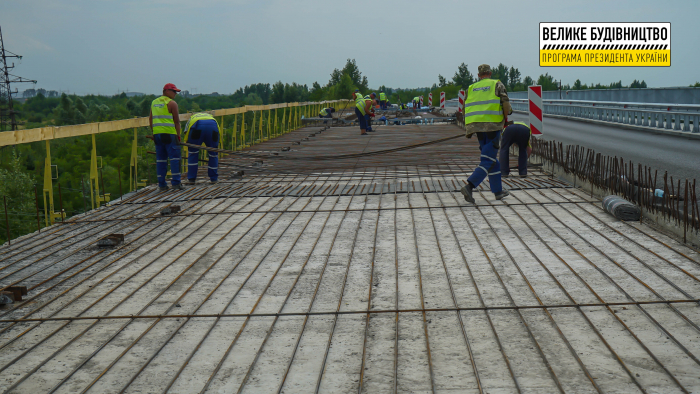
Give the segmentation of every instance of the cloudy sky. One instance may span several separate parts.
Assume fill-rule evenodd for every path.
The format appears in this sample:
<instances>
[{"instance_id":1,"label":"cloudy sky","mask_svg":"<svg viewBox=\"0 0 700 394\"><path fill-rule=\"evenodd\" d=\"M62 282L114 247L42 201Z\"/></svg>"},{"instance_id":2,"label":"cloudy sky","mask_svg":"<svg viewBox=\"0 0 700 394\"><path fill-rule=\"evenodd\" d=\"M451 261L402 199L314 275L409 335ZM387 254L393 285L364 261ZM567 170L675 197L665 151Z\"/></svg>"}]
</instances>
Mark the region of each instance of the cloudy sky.
<instances>
[{"instance_id":1,"label":"cloudy sky","mask_svg":"<svg viewBox=\"0 0 700 394\"><path fill-rule=\"evenodd\" d=\"M437 82L438 74L451 78L460 63L466 62L473 73L480 63L513 65L534 78L546 72L569 84L579 77L584 83L621 81L627 85L634 79L644 79L650 87L685 86L700 80L700 34L697 21L700 14L700 0L570 1L503 0L490 2L444 0L439 2L378 0L329 1L291 0L284 1L200 0L0 0L0 23L6 48L24 57L15 70L15 74L40 81L35 87L73 92L111 94L125 90L158 94L166 81L196 93L229 93L246 84L275 81L326 84L333 68L342 68L347 58L354 58L371 86L410 87L429 86ZM672 22L672 66L668 68L539 68L538 55L539 22ZM20 91L30 85L17 86Z\"/></svg>"}]
</instances>

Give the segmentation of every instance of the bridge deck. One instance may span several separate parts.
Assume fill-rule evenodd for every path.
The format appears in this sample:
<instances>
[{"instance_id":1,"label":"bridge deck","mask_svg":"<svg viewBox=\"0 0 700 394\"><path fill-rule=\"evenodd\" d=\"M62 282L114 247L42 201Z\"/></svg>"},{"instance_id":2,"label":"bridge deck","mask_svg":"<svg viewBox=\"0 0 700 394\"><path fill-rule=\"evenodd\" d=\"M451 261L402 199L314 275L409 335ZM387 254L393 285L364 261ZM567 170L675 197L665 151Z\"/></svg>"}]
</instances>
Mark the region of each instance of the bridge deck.
<instances>
[{"instance_id":1,"label":"bridge deck","mask_svg":"<svg viewBox=\"0 0 700 394\"><path fill-rule=\"evenodd\" d=\"M148 187L115 204L23 238L0 251L0 287L15 284L29 287L27 298L0 311L0 389L15 392L225 392L461 392L676 392L700 390L700 307L691 301L700 298L700 254L643 224L620 222L600 210L600 202L578 189L535 170L528 178L505 180L513 195L497 202L484 184L479 190L476 206L466 203L458 191L480 158L476 139L459 138L414 149L361 157L340 157L349 154L395 148L461 134L455 125L379 127L370 137L360 137L357 128L335 128L318 133L320 127L308 127L248 149L248 159L232 156L221 159L222 182L162 193ZM125 243L113 248L98 248L96 241L111 233L125 234ZM161 217L160 209L179 204L180 212ZM243 179L231 179L235 164L247 171ZM310 160L302 158L336 155L335 160ZM9 322L21 318L42 320Z\"/></svg>"}]
</instances>

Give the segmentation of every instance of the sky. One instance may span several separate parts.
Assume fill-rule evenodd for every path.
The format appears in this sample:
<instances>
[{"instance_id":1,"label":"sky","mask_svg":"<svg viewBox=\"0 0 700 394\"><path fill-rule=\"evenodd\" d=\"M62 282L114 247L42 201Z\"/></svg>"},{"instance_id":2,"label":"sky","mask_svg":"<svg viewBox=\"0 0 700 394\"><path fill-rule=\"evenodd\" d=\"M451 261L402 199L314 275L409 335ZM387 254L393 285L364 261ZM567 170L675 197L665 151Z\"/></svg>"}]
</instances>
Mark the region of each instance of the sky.
<instances>
[{"instance_id":1,"label":"sky","mask_svg":"<svg viewBox=\"0 0 700 394\"><path fill-rule=\"evenodd\" d=\"M700 13L700 0L539 1L505 0L489 2L443 0L439 2L378 0L327 1L295 0L279 1L211 0L0 0L0 24L6 49L23 56L22 62L15 62L14 74L39 81L35 87L81 94L115 94L123 90L157 94L168 81L193 93L231 93L240 87L255 83L294 82L311 85L314 81L326 84L334 68L342 68L348 58L355 59L360 70L374 88L383 85L396 88L425 87L437 83L439 74L451 79L460 63L466 63L473 74L482 62L494 66L501 63L518 68L524 76L536 78L545 72L571 85L578 77L585 83L608 83L620 80L626 86L634 79L645 80L649 87L686 86L700 80L700 35L696 18ZM538 59L539 22L671 22L671 67L540 67ZM21 91L32 86L23 84L16 87Z\"/></svg>"}]
</instances>

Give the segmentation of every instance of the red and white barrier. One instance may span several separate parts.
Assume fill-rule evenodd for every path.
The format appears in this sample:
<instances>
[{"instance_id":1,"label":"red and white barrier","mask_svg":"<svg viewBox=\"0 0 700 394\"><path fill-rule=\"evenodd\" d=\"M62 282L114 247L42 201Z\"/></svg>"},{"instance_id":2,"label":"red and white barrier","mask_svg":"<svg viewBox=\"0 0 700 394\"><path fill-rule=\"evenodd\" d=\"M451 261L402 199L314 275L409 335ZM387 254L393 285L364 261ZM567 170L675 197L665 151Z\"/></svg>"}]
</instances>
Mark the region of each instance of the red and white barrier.
<instances>
[{"instance_id":1,"label":"red and white barrier","mask_svg":"<svg viewBox=\"0 0 700 394\"><path fill-rule=\"evenodd\" d=\"M538 85L528 86L529 114L529 120L531 132L534 135L542 134L543 130L543 115L542 92L542 87Z\"/></svg>"},{"instance_id":2,"label":"red and white barrier","mask_svg":"<svg viewBox=\"0 0 700 394\"><path fill-rule=\"evenodd\" d=\"M424 97L422 96L420 96L419 103L419 108L422 108L423 106L423 101Z\"/></svg>"},{"instance_id":3,"label":"red and white barrier","mask_svg":"<svg viewBox=\"0 0 700 394\"><path fill-rule=\"evenodd\" d=\"M440 92L440 107L441 109L445 109L445 92Z\"/></svg>"},{"instance_id":4,"label":"red and white barrier","mask_svg":"<svg viewBox=\"0 0 700 394\"><path fill-rule=\"evenodd\" d=\"M429 93L428 98L428 106L432 107L432 93Z\"/></svg>"},{"instance_id":5,"label":"red and white barrier","mask_svg":"<svg viewBox=\"0 0 700 394\"><path fill-rule=\"evenodd\" d=\"M464 111L464 106L466 93L464 90L460 90L458 94L458 99L459 103L458 108L458 112L461 113Z\"/></svg>"}]
</instances>

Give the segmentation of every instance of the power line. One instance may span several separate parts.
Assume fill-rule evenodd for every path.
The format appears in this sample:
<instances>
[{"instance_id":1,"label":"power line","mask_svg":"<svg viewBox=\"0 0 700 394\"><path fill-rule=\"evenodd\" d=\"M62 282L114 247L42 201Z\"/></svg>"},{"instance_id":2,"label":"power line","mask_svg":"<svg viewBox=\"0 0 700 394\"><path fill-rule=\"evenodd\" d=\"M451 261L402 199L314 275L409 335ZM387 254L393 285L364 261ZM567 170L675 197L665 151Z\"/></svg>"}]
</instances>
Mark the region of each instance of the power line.
<instances>
[{"instance_id":1,"label":"power line","mask_svg":"<svg viewBox=\"0 0 700 394\"><path fill-rule=\"evenodd\" d=\"M15 58L20 59L23 57L5 49L1 29L0 30L0 56L2 60L0 63L0 131L11 130L17 130L16 112L13 107L13 100L12 95L17 93L17 89L13 92L11 87L11 83L23 83L30 82L36 84L37 80L29 80L10 73L9 71L15 67L13 63L8 67L7 58Z\"/></svg>"}]
</instances>

